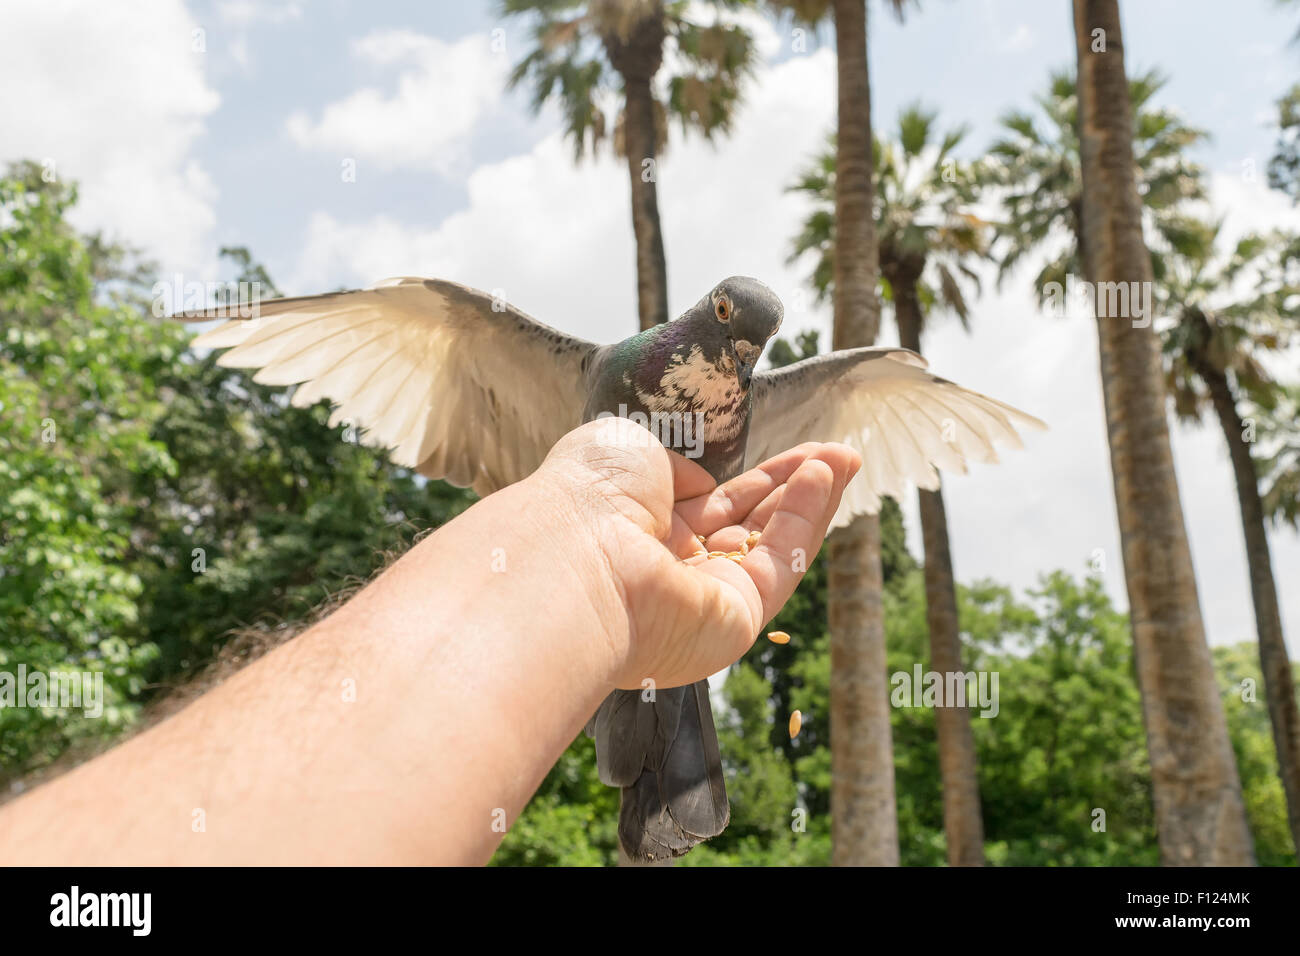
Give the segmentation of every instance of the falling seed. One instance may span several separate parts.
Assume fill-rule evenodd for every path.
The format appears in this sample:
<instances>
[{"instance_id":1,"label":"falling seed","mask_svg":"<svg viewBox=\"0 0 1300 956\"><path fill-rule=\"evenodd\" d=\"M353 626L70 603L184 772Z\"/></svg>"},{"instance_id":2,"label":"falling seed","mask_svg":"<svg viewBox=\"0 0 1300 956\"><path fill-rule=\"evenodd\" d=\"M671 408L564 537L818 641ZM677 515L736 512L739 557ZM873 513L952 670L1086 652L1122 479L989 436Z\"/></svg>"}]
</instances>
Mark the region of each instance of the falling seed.
<instances>
[{"instance_id":1,"label":"falling seed","mask_svg":"<svg viewBox=\"0 0 1300 956\"><path fill-rule=\"evenodd\" d=\"M708 552L708 558L726 557L728 552L721 551L712 551Z\"/></svg>"},{"instance_id":2,"label":"falling seed","mask_svg":"<svg viewBox=\"0 0 1300 956\"><path fill-rule=\"evenodd\" d=\"M746 549L751 549L756 546L761 536L761 532L757 530L750 532L744 542Z\"/></svg>"},{"instance_id":3,"label":"falling seed","mask_svg":"<svg viewBox=\"0 0 1300 956\"><path fill-rule=\"evenodd\" d=\"M790 716L788 727L790 739L794 739L799 734L802 723L801 711L795 709Z\"/></svg>"},{"instance_id":4,"label":"falling seed","mask_svg":"<svg viewBox=\"0 0 1300 956\"><path fill-rule=\"evenodd\" d=\"M783 631L772 631L767 634L767 638L773 643L783 645L789 643L791 639L789 634Z\"/></svg>"},{"instance_id":5,"label":"falling seed","mask_svg":"<svg viewBox=\"0 0 1300 956\"><path fill-rule=\"evenodd\" d=\"M696 537L701 544L706 544L706 536L699 534L697 534Z\"/></svg>"},{"instance_id":6,"label":"falling seed","mask_svg":"<svg viewBox=\"0 0 1300 956\"><path fill-rule=\"evenodd\" d=\"M742 555L747 555L749 551L749 546L747 542L742 542L740 546L739 550Z\"/></svg>"}]
</instances>

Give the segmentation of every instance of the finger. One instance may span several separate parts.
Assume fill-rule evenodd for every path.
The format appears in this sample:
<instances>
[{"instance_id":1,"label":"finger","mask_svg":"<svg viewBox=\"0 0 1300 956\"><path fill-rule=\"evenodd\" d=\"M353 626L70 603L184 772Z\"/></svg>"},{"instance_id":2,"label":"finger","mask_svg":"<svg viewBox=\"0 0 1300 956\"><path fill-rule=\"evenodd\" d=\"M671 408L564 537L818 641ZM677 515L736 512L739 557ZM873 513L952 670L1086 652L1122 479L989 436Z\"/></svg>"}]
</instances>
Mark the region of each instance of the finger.
<instances>
[{"instance_id":1,"label":"finger","mask_svg":"<svg viewBox=\"0 0 1300 956\"><path fill-rule=\"evenodd\" d=\"M751 549L757 542L750 537L756 531L760 533L777 509L786 485L782 484L775 489L738 524L730 525L707 537L707 550L733 551L741 549L742 543L747 543Z\"/></svg>"},{"instance_id":2,"label":"finger","mask_svg":"<svg viewBox=\"0 0 1300 956\"><path fill-rule=\"evenodd\" d=\"M785 491L786 485L782 485L769 494L746 518L740 525L747 533L754 530L762 531L766 526L777 509Z\"/></svg>"},{"instance_id":3,"label":"finger","mask_svg":"<svg viewBox=\"0 0 1300 956\"><path fill-rule=\"evenodd\" d=\"M811 457L803 463L785 485L779 501L757 547L740 563L717 559L698 562L697 570L729 587L747 612L747 636L733 632L718 625L713 631L730 650L740 646L742 639L752 640L764 623L773 617L792 593L819 549L839 500L833 493L837 483L837 474L828 463ZM847 476L849 461L839 461Z\"/></svg>"},{"instance_id":4,"label":"finger","mask_svg":"<svg viewBox=\"0 0 1300 956\"><path fill-rule=\"evenodd\" d=\"M762 531L778 508L785 488L783 483L777 487L739 523L727 526L707 536L705 547L707 551L733 551L742 549L742 542L747 542L750 549L757 543L750 538L753 531ZM824 461L831 466L836 478L832 494L838 500L842 495L847 484L861 467L861 457L858 452L849 446L838 443L827 443L813 448L809 457Z\"/></svg>"},{"instance_id":5,"label":"finger","mask_svg":"<svg viewBox=\"0 0 1300 956\"><path fill-rule=\"evenodd\" d=\"M697 463L674 451L669 450L669 458L672 469L674 500L689 499L708 494L716 488L716 481L708 472Z\"/></svg>"},{"instance_id":6,"label":"finger","mask_svg":"<svg viewBox=\"0 0 1300 956\"><path fill-rule=\"evenodd\" d=\"M693 567L703 564L709 560L707 553L702 550L692 555L680 559L682 565Z\"/></svg>"},{"instance_id":7,"label":"finger","mask_svg":"<svg viewBox=\"0 0 1300 956\"><path fill-rule=\"evenodd\" d=\"M691 557L705 550L695 532L678 514L674 513L672 517L672 523L669 535L665 543L671 552L679 558L684 559Z\"/></svg>"},{"instance_id":8,"label":"finger","mask_svg":"<svg viewBox=\"0 0 1300 956\"><path fill-rule=\"evenodd\" d=\"M840 493L861 464L860 456L842 444L821 449L798 468L786 484L776 487L750 514L767 522L760 545L741 563L699 555L674 564L669 575L681 575L681 591L697 595L693 603L708 614L709 622L700 626L714 638L696 651L708 659L696 668L699 673L712 672L735 661L751 647L763 624L776 614L797 585L804 571L786 556L802 548L807 559L797 565L804 570L818 550L840 501ZM721 530L709 539L711 545L742 529L734 526Z\"/></svg>"},{"instance_id":9,"label":"finger","mask_svg":"<svg viewBox=\"0 0 1300 956\"><path fill-rule=\"evenodd\" d=\"M832 494L838 509L838 504L849 482L860 469L862 461L861 456L855 449L840 443L825 443L809 457L826 462L832 469L835 475L835 482Z\"/></svg>"},{"instance_id":10,"label":"finger","mask_svg":"<svg viewBox=\"0 0 1300 956\"><path fill-rule=\"evenodd\" d=\"M803 462L821 447L819 443L805 443L780 454L728 481L709 493L678 502L675 509L697 532L709 535L718 530L741 521L776 488L786 481Z\"/></svg>"},{"instance_id":11,"label":"finger","mask_svg":"<svg viewBox=\"0 0 1300 956\"><path fill-rule=\"evenodd\" d=\"M762 624L775 615L792 593L820 548L840 499L834 490L847 480L847 461L840 475L825 461L811 457L802 464L788 482L779 504L767 525L758 544L745 559L743 569L752 579L762 603Z\"/></svg>"}]
</instances>

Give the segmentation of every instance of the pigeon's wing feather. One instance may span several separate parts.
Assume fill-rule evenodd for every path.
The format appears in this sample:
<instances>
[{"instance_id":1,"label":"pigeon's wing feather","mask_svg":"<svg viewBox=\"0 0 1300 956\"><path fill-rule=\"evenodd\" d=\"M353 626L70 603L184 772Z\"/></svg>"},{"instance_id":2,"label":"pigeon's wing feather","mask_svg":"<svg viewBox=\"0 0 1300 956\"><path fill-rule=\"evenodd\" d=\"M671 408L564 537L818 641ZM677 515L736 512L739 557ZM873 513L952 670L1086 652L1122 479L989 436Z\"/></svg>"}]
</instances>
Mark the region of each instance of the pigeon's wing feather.
<instances>
[{"instance_id":1,"label":"pigeon's wing feather","mask_svg":"<svg viewBox=\"0 0 1300 956\"><path fill-rule=\"evenodd\" d=\"M230 348L217 360L221 366L259 369L253 380L269 385L298 385L291 403L302 408L327 398L336 404L330 424L352 423L365 443L390 449L393 462L486 494L525 477L537 468L555 441L580 423L587 388L586 374L598 347L552 329L479 291L447 281L405 278L387 280L370 289L259 302L256 318L232 320L196 338L197 347ZM196 311L179 317L198 321L211 316Z\"/></svg>"},{"instance_id":2,"label":"pigeon's wing feather","mask_svg":"<svg viewBox=\"0 0 1300 956\"><path fill-rule=\"evenodd\" d=\"M969 461L996 463L996 443L1023 447L1016 427L1045 428L1045 423L1008 405L931 374L923 357L902 348L861 348L834 352L753 376L753 408L746 463L751 466L804 441L840 441L861 452L864 465L847 487L831 527L845 526L856 515L878 512L883 494L899 498L909 482L927 490L938 488L937 468L964 474Z\"/></svg>"}]
</instances>

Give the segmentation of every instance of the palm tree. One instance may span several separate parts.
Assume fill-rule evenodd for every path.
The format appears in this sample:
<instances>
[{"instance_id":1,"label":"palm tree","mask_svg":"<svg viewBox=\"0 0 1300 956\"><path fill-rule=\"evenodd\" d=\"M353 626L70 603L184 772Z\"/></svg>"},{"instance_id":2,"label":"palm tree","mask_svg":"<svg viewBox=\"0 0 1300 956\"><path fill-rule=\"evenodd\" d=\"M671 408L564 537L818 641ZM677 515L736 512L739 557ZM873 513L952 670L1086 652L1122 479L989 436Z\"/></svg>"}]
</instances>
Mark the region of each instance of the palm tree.
<instances>
[{"instance_id":1,"label":"palm tree","mask_svg":"<svg viewBox=\"0 0 1300 956\"><path fill-rule=\"evenodd\" d=\"M1254 862L1240 786L1206 642L1170 446L1159 343L1152 325L1126 316L1107 317L1105 308L1097 308L1101 371L1113 477L1152 777L1155 811L1163 861L1170 865L1244 865ZM1080 244L1085 275L1094 283L1135 282L1150 290L1154 280L1151 257L1143 237L1143 216L1134 157L1134 117L1124 70L1124 53L1117 0L1074 0L1079 102L1079 140L1081 161Z\"/></svg>"},{"instance_id":2,"label":"palm tree","mask_svg":"<svg viewBox=\"0 0 1300 956\"><path fill-rule=\"evenodd\" d=\"M1276 144L1268 165L1268 182L1271 187L1287 194L1295 202L1300 202L1300 84L1295 84L1277 101L1278 115L1278 130Z\"/></svg>"},{"instance_id":3,"label":"palm tree","mask_svg":"<svg viewBox=\"0 0 1300 956\"><path fill-rule=\"evenodd\" d=\"M888 705L880 526L877 516L861 516L831 536L828 546L828 611L831 650L830 707L832 766L832 862L836 865L898 865L899 853L892 743ZM879 330L880 308L876 293L878 264L873 215L873 189L866 0L832 0L837 52L837 179L834 205L839 231L835 262L832 349L873 345Z\"/></svg>"},{"instance_id":4,"label":"palm tree","mask_svg":"<svg viewBox=\"0 0 1300 956\"><path fill-rule=\"evenodd\" d=\"M504 14L532 17L533 49L513 67L511 89L528 79L533 88L533 109L539 111L554 94L563 110L565 128L579 158L589 146L593 151L612 133L614 149L626 160L631 188L632 221L636 243L638 310L642 330L668 319L666 265L658 206L656 161L666 143L669 116L677 118L685 129L696 129L708 138L727 131L739 101L742 82L752 69L755 55L750 35L738 25L717 22L702 25L689 17L686 4L669 0L502 0ZM655 84L667 52L678 71L662 85ZM621 108L612 125L606 113L611 94L621 95Z\"/></svg>"},{"instance_id":5,"label":"palm tree","mask_svg":"<svg viewBox=\"0 0 1300 956\"><path fill-rule=\"evenodd\" d=\"M828 585L827 594L831 652L832 861L834 865L897 865L899 858L892 744L890 729L882 594L881 537L878 516L861 516L829 537L827 552ZM835 213L839 239L833 266L834 282L832 347L837 350L874 344L880 325L880 305L876 292L878 261L873 212L874 196L866 0L773 0L771 5L814 27L829 20L834 24L837 59L837 115ZM901 19L907 0L887 0L887 4Z\"/></svg>"},{"instance_id":6,"label":"palm tree","mask_svg":"<svg viewBox=\"0 0 1300 956\"><path fill-rule=\"evenodd\" d=\"M1262 501L1265 514L1276 524L1287 523L1300 530L1300 386L1291 385L1281 387L1273 394L1273 408L1258 410L1259 432L1272 449L1258 460L1263 487Z\"/></svg>"},{"instance_id":7,"label":"palm tree","mask_svg":"<svg viewBox=\"0 0 1300 956\"><path fill-rule=\"evenodd\" d=\"M1042 128L1034 113L1013 109L1002 117L1003 135L988 149L992 161L981 169L988 184L1003 188L1006 217L998 227L999 281L1031 251L1048 245L1052 254L1033 282L1041 298L1057 282L1063 289L1068 275L1083 273L1079 250L1081 227L1082 195L1078 130L1078 100L1074 73L1060 70L1050 74L1047 94L1037 99L1047 123ZM1205 199L1202 168L1188 160L1185 151L1207 139L1204 131L1185 125L1174 111L1152 106L1151 101L1168 80L1153 70L1128 80L1128 96L1134 118L1133 149L1146 229L1168 250L1194 252L1199 228L1183 211L1185 201ZM1163 277L1164 264L1160 256L1153 256L1152 267L1156 282Z\"/></svg>"},{"instance_id":8,"label":"palm tree","mask_svg":"<svg viewBox=\"0 0 1300 956\"><path fill-rule=\"evenodd\" d=\"M1224 262L1215 261L1213 251L1220 227L1207 225L1200 254L1174 259L1164 290L1177 321L1163 335L1166 381L1179 417L1198 422L1207 410L1213 410L1223 433L1234 473L1245 540L1262 672L1293 842L1300 848L1300 720L1292 671L1284 638L1265 524L1265 508L1259 489L1258 471L1252 449L1258 436L1239 414L1244 399L1266 411L1276 408L1278 386L1259 357L1265 353L1277 353L1294 343L1300 328L1286 300L1300 293L1300 287L1289 281L1279 257L1286 257L1296 241L1292 237L1251 235L1240 240ZM1248 294L1217 307L1213 302L1252 273L1257 277Z\"/></svg>"},{"instance_id":9,"label":"palm tree","mask_svg":"<svg viewBox=\"0 0 1300 956\"><path fill-rule=\"evenodd\" d=\"M874 144L876 236L886 299L892 302L901 344L918 352L925 320L937 310L952 311L966 327L970 316L962 281L979 283L970 263L988 254L987 225L968 212L977 186L973 168L951 157L966 131L955 129L936 141L935 114L914 106L900 114L896 142ZM983 833L973 737L967 708L939 708L935 711L949 864L983 865ZM925 557L925 579L932 668L945 673L963 672L955 584L942 491L920 491L919 498ZM809 194L815 206L794 244L793 261L812 251L816 257L811 282L819 300L830 295L835 253L835 154L833 148L822 156L792 189Z\"/></svg>"}]
</instances>

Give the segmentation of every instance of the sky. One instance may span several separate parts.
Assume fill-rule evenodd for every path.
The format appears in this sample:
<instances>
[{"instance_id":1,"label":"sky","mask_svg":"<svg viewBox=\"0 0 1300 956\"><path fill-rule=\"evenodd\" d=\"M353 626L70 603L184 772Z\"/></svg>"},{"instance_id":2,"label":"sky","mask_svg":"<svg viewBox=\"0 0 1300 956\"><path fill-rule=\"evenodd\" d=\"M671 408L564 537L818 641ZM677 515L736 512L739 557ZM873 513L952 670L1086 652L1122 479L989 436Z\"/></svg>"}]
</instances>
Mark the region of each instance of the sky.
<instances>
[{"instance_id":1,"label":"sky","mask_svg":"<svg viewBox=\"0 0 1300 956\"><path fill-rule=\"evenodd\" d=\"M0 73L0 162L30 157L81 186L77 224L127 241L184 281L227 279L216 254L223 245L246 245L287 294L363 286L395 274L443 277L499 293L549 325L598 341L618 340L636 329L634 255L625 167L607 151L576 164L553 105L534 116L527 93L504 89L509 68L528 48L523 24L499 19L494 3L311 0L140 0L130 3L0 0L0 30L8 39ZM940 320L923 343L933 371L1034 413L1051 425L995 464L944 481L958 579L992 578L1023 590L1052 568L1081 574L1098 562L1115 602L1126 605L1098 372L1095 323L1085 316L1049 317L1035 306L1032 260L1000 285L986 281L967 333ZM719 280L734 273L762 277L787 303L783 335L817 327L828 342L829 309L813 305L805 287L809 264L788 262L791 239L808 207L786 189L821 146L835 118L834 43L828 34L799 44L790 24L747 16L762 55L731 136L711 144L675 129L657 169L672 315L692 305ZM1300 47L1291 44L1300 14L1263 0L1121 0L1129 73L1156 67L1169 79L1157 100L1211 135L1191 156L1209 171L1214 214L1224 217L1224 240L1276 225L1300 229L1300 213L1265 185L1277 98L1300 77ZM1001 113L1031 106L1050 74L1073 60L1072 21L1066 0L927 0L901 24L872 2L870 44L874 124L887 131L902 107L918 101L938 111L941 124L969 127L960 153L973 158L995 138ZM1208 637L1213 645L1254 639L1254 629L1242 536L1227 453L1217 428L1175 425L1174 454ZM1273 530L1272 553L1290 654L1300 654L1300 537L1292 530ZM914 498L904 503L912 551L921 554ZM881 344L898 341L887 323Z\"/></svg>"}]
</instances>

